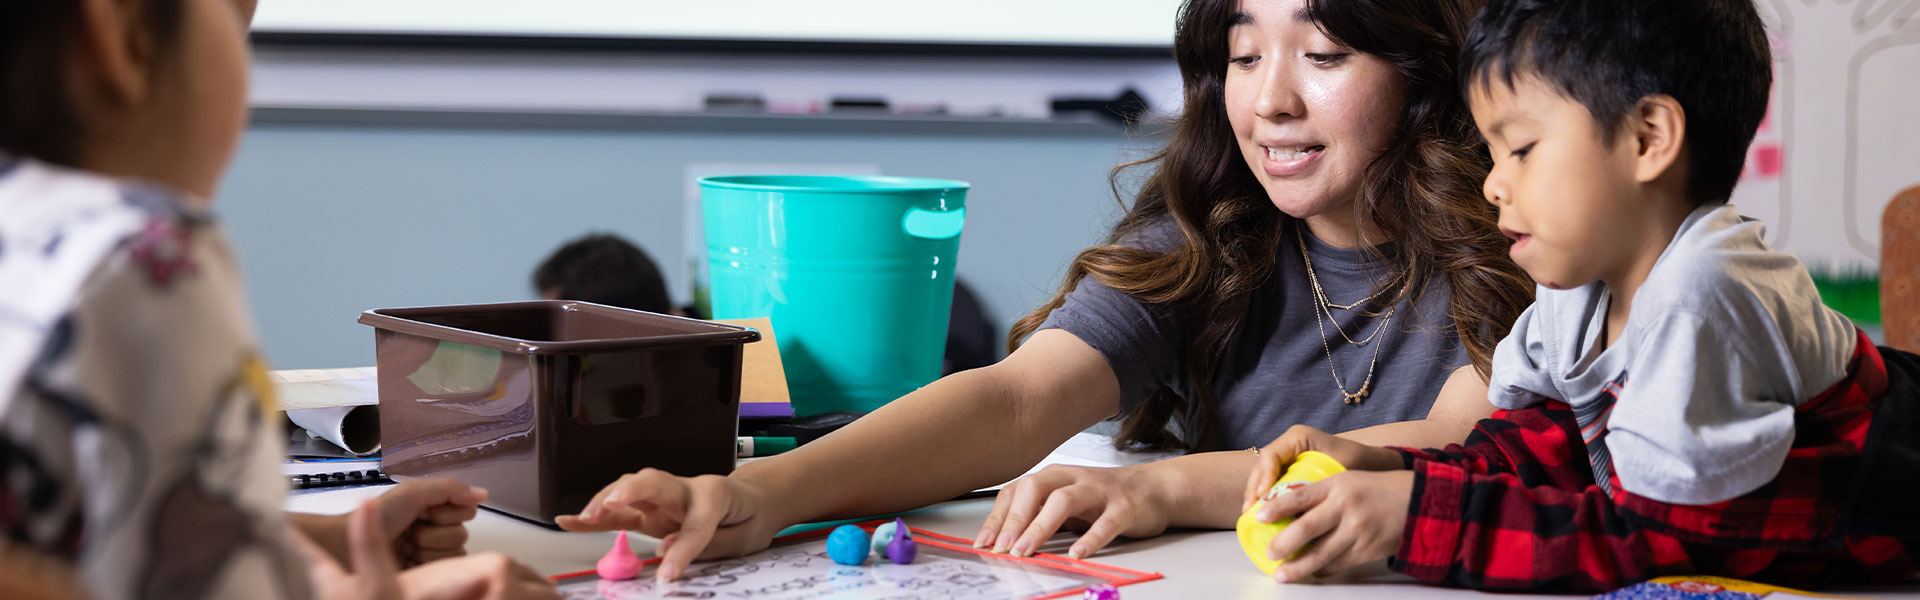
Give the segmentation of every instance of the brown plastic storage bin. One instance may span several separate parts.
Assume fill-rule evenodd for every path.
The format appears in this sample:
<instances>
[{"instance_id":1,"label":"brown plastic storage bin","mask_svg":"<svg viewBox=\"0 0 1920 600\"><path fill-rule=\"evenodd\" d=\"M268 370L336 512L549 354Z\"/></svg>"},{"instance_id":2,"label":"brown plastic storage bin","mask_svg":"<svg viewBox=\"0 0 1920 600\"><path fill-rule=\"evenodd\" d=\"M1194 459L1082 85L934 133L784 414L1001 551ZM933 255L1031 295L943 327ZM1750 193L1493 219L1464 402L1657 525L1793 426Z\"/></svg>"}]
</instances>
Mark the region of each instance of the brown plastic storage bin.
<instances>
[{"instance_id":1,"label":"brown plastic storage bin","mask_svg":"<svg viewBox=\"0 0 1920 600\"><path fill-rule=\"evenodd\" d=\"M742 345L760 339L753 329L574 301L527 302L368 310L358 322L375 327L383 469L393 477L449 476L491 490L486 507L544 523L580 510L599 490L623 474L651 467L682 475L730 473L734 462Z\"/></svg>"}]
</instances>

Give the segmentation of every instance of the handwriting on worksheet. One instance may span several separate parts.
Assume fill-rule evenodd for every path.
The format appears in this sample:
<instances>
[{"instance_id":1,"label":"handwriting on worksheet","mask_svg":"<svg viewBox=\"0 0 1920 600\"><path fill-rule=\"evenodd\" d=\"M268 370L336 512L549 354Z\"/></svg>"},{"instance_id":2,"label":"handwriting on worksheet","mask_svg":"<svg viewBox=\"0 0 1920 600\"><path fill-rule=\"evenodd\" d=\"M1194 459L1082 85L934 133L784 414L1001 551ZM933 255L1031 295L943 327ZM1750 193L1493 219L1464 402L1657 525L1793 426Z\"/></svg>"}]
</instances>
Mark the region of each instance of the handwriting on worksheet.
<instances>
[{"instance_id":1,"label":"handwriting on worksheet","mask_svg":"<svg viewBox=\"0 0 1920 600\"><path fill-rule=\"evenodd\" d=\"M829 597L882 600L907 600L959 598L986 600L1029 598L1077 589L1104 581L1099 577L1003 557L977 554L924 544L914 564L897 565L882 561L856 566L835 565L826 555L824 538L814 537L741 558L695 563L680 580L662 587L653 582L653 565L632 581L604 581L591 574L560 581L560 593L569 600L711 599L720 600L797 600Z\"/></svg>"}]
</instances>

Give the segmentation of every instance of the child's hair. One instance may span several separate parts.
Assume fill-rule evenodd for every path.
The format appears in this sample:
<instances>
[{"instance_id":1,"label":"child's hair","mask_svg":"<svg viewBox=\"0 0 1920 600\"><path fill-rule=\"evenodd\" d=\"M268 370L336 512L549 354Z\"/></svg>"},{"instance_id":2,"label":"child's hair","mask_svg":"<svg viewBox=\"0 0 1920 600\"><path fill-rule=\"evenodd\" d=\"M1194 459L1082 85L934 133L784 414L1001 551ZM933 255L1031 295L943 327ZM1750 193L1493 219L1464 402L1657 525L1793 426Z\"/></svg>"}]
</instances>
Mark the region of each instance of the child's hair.
<instances>
[{"instance_id":1,"label":"child's hair","mask_svg":"<svg viewBox=\"0 0 1920 600\"><path fill-rule=\"evenodd\" d=\"M72 165L79 161L80 143L86 132L80 115L74 113L75 100L69 96L66 69L68 49L74 45L70 34L80 26L82 4L74 0L8 0L0 3L0 90L6 90L0 97L0 149L57 164ZM184 7L180 0L152 0L140 3L139 23L151 32L158 52L170 50L181 26Z\"/></svg>"},{"instance_id":2,"label":"child's hair","mask_svg":"<svg viewBox=\"0 0 1920 600\"><path fill-rule=\"evenodd\" d=\"M1461 56L1461 84L1467 88L1489 85L1495 75L1511 87L1519 77L1531 75L1587 109L1611 144L1623 118L1645 97L1665 93L1681 105L1686 120L1687 194L1698 204L1728 200L1744 165L1747 149L1766 110L1771 82L1771 56L1765 29L1751 0L1491 0L1475 19Z\"/></svg>"},{"instance_id":3,"label":"child's hair","mask_svg":"<svg viewBox=\"0 0 1920 600\"><path fill-rule=\"evenodd\" d=\"M640 248L615 235L607 234L592 234L568 243L556 251L539 266L532 277L535 290L541 294L554 293L561 299L576 300L666 314L673 309L667 293L664 280L654 261Z\"/></svg>"}]
</instances>

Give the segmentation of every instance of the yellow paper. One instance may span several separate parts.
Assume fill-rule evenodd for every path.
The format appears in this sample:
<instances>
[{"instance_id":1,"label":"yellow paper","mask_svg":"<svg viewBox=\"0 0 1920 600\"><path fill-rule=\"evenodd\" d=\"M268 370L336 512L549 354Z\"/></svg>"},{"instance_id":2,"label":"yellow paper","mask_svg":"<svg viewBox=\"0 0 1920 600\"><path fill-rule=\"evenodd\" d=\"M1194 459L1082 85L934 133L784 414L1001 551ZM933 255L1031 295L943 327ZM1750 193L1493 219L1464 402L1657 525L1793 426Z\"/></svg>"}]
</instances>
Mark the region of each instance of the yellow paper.
<instances>
[{"instance_id":1,"label":"yellow paper","mask_svg":"<svg viewBox=\"0 0 1920 600\"><path fill-rule=\"evenodd\" d=\"M769 317L745 319L723 319L716 322L752 328L761 334L761 340L743 346L740 402L745 403L776 403L785 404L791 402L773 326Z\"/></svg>"}]
</instances>

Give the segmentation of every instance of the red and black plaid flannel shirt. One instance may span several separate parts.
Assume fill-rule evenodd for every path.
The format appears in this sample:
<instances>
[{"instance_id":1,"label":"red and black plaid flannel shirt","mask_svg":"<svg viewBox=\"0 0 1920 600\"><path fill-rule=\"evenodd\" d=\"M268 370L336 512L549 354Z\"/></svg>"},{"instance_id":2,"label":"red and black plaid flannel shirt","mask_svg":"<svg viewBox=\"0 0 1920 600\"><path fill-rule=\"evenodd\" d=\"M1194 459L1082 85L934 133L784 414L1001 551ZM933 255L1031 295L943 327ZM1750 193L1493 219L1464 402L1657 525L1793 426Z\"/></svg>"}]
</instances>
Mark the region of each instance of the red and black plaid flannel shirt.
<instances>
[{"instance_id":1,"label":"red and black plaid flannel shirt","mask_svg":"<svg viewBox=\"0 0 1920 600\"><path fill-rule=\"evenodd\" d=\"M1916 573L1920 497L1866 504L1856 501L1863 494L1884 493L1889 486L1871 481L1902 477L1893 487L1913 488L1920 473L1871 472L1891 465L1908 472L1915 462L1910 456L1881 460L1867 448L1885 440L1868 440L1877 415L1891 402L1907 403L1894 409L1905 431L1874 434L1907 446L1893 453L1912 455L1915 387L1907 372L1897 372L1897 397L1888 396L1889 372L1880 352L1861 334L1848 378L1797 408L1794 444L1776 480L1741 497L1706 506L1672 505L1632 494L1610 469L1611 495L1597 486L1573 411L1564 403L1550 400L1526 409L1501 411L1480 422L1465 443L1440 450L1400 449L1416 473L1406 528L1393 567L1424 581L1482 589L1603 591L1664 574L1713 574L1799 587L1905 579ZM1890 511L1895 517L1848 515L1861 507ZM1901 371L1919 363L1900 352Z\"/></svg>"}]
</instances>

